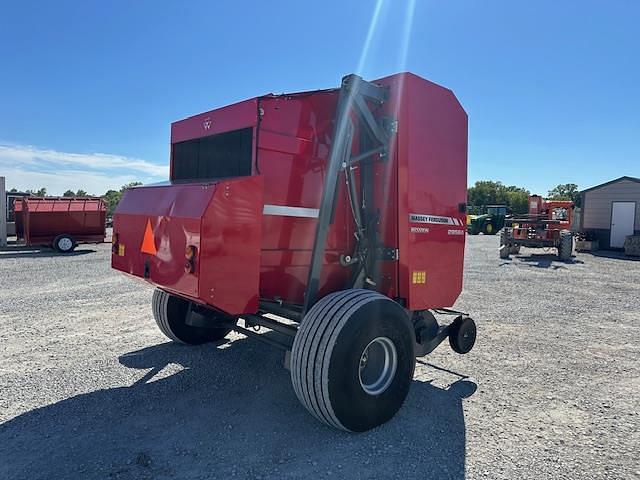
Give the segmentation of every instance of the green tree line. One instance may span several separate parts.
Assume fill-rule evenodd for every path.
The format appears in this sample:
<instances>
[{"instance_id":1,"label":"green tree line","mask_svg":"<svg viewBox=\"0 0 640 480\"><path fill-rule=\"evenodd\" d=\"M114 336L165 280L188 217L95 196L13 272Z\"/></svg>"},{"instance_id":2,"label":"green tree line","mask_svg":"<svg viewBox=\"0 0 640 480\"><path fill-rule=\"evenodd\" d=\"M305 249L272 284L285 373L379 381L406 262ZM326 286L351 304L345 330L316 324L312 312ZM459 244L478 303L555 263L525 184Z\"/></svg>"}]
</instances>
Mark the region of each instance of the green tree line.
<instances>
[{"instance_id":1,"label":"green tree line","mask_svg":"<svg viewBox=\"0 0 640 480\"><path fill-rule=\"evenodd\" d=\"M528 199L531 194L531 192L525 188L512 185L508 186L503 184L499 181L482 180L475 182L474 186L468 188L468 205L476 207L482 207L495 204L502 205L506 205L511 212L517 214L527 213L528 209ZM576 206L580 206L580 193L576 184L569 183L567 184L561 184L548 191L546 199L557 200L572 200Z\"/></svg>"},{"instance_id":2,"label":"green tree line","mask_svg":"<svg viewBox=\"0 0 640 480\"><path fill-rule=\"evenodd\" d=\"M515 186L507 186L498 181L482 180L475 183L473 187L469 187L467 192L468 198L468 203L470 206L481 207L494 204L503 205L507 205L508 209L514 213L526 213L528 208L528 200L530 193L527 189Z\"/></svg>"}]
</instances>

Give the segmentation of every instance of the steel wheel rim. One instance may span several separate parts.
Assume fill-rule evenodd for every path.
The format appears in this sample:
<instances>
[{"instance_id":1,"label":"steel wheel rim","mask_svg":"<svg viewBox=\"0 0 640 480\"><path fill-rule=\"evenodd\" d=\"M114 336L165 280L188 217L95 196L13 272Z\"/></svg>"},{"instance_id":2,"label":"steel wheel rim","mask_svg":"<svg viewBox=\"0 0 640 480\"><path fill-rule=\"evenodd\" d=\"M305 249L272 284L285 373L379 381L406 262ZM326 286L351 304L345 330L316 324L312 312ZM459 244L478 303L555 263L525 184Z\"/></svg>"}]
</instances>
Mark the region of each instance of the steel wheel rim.
<instances>
[{"instance_id":1,"label":"steel wheel rim","mask_svg":"<svg viewBox=\"0 0 640 480\"><path fill-rule=\"evenodd\" d=\"M398 359L397 350L392 340L387 337L377 337L370 342L364 350L360 358L359 367L359 381L362 389L368 394L373 396L382 394L389 387L393 380L397 369Z\"/></svg>"},{"instance_id":2,"label":"steel wheel rim","mask_svg":"<svg viewBox=\"0 0 640 480\"><path fill-rule=\"evenodd\" d=\"M66 251L70 249L73 245L71 239L64 237L66 238L61 238L58 242L58 248L63 251Z\"/></svg>"}]
</instances>

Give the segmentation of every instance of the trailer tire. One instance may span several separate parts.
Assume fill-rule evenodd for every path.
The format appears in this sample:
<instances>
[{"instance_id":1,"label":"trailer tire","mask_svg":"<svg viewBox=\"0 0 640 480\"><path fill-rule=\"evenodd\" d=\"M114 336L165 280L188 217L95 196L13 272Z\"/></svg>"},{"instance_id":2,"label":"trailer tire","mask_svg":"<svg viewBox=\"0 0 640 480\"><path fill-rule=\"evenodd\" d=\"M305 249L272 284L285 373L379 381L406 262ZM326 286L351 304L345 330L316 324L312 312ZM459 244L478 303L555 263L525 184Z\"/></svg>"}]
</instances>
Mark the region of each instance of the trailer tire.
<instances>
[{"instance_id":1,"label":"trailer tire","mask_svg":"<svg viewBox=\"0 0 640 480\"><path fill-rule=\"evenodd\" d=\"M197 345L222 339L231 331L227 328L207 328L191 326L186 324L186 317L189 307L190 302L181 298L158 289L153 292L152 305L153 315L157 325L162 333L174 342L191 345Z\"/></svg>"},{"instance_id":2,"label":"trailer tire","mask_svg":"<svg viewBox=\"0 0 640 480\"><path fill-rule=\"evenodd\" d=\"M294 341L291 353L291 379L296 395L305 408L319 420L330 426L343 430L357 432L369 430L390 420L400 408L408 393L412 380L415 366L414 345L415 338L411 323L405 311L401 306L384 295L369 290L353 289L329 294L316 303L305 316Z\"/></svg>"},{"instance_id":3,"label":"trailer tire","mask_svg":"<svg viewBox=\"0 0 640 480\"><path fill-rule=\"evenodd\" d=\"M573 237L571 232L566 230L560 231L560 242L558 248L558 256L560 260L565 261L570 260L572 254L573 246Z\"/></svg>"},{"instance_id":4,"label":"trailer tire","mask_svg":"<svg viewBox=\"0 0 640 480\"><path fill-rule=\"evenodd\" d=\"M61 234L56 237L53 242L53 248L57 251L61 253L70 253L76 248L77 244L71 235L65 234Z\"/></svg>"}]
</instances>

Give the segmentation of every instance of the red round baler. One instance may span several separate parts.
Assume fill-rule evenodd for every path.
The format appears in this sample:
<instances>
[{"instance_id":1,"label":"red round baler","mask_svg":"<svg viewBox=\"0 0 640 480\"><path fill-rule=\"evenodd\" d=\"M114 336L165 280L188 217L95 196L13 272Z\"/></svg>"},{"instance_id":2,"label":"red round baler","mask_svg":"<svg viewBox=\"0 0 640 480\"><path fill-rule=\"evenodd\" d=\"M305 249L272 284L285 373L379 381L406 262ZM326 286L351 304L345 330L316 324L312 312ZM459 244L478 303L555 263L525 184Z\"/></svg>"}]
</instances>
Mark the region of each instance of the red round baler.
<instances>
[{"instance_id":1,"label":"red round baler","mask_svg":"<svg viewBox=\"0 0 640 480\"><path fill-rule=\"evenodd\" d=\"M411 385L416 357L428 354L446 338L457 353L468 353L476 338L475 322L465 314L450 309L461 292L466 228L467 142L467 115L451 91L408 72L368 82L355 75L344 76L340 88L279 95L268 94L172 123L170 182L127 189L114 215L112 268L143 279L157 287L153 297L153 313L161 331L174 341L191 344L219 340L232 329L284 349L295 392L302 403L319 421L349 431L365 431L390 419L401 406ZM439 323L436 317L451 315L454 321ZM268 333L258 334L253 327L264 327Z\"/></svg>"}]
</instances>

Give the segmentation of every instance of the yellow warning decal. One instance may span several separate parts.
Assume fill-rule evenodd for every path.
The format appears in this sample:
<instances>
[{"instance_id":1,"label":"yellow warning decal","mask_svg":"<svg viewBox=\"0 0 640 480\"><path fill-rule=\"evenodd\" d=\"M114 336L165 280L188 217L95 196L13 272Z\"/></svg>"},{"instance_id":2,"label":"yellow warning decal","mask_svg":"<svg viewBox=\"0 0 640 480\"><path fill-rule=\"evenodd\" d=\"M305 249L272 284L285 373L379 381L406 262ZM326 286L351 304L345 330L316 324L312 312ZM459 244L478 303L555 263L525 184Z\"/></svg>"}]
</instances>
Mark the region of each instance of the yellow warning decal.
<instances>
[{"instance_id":1,"label":"yellow warning decal","mask_svg":"<svg viewBox=\"0 0 640 480\"><path fill-rule=\"evenodd\" d=\"M426 284L426 271L413 271L412 274L412 283L415 284Z\"/></svg>"},{"instance_id":2,"label":"yellow warning decal","mask_svg":"<svg viewBox=\"0 0 640 480\"><path fill-rule=\"evenodd\" d=\"M118 255L120 256L124 256L125 254L125 248L124 244L119 244L118 247Z\"/></svg>"}]
</instances>

